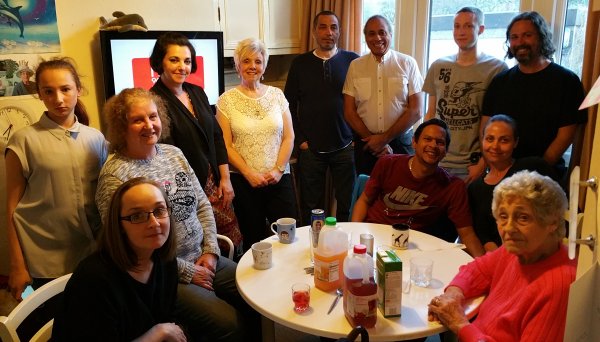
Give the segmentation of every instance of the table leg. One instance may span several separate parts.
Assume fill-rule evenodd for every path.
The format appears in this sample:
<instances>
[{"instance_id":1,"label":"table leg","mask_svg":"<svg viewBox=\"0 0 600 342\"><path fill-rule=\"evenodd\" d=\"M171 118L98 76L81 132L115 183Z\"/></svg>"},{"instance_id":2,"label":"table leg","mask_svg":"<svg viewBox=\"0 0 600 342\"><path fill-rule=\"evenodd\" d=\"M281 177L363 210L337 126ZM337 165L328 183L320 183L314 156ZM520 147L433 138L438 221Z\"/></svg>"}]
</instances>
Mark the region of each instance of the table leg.
<instances>
[{"instance_id":1,"label":"table leg","mask_svg":"<svg viewBox=\"0 0 600 342\"><path fill-rule=\"evenodd\" d=\"M275 335L274 322L268 318L264 316L261 316L262 336L262 341L265 342L274 342L275 340Z\"/></svg>"}]
</instances>

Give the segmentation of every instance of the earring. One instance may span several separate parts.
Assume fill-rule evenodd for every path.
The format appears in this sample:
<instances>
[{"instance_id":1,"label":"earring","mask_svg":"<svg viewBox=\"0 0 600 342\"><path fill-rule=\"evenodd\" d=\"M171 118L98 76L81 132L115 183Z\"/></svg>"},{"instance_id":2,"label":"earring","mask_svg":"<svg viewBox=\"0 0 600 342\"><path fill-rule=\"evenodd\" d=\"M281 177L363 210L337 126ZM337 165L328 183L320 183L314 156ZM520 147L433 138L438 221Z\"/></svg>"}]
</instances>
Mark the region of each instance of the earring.
<instances>
[{"instance_id":1,"label":"earring","mask_svg":"<svg viewBox=\"0 0 600 342\"><path fill-rule=\"evenodd\" d=\"M265 75L261 76L261 80L264 80L264 76Z\"/></svg>"}]
</instances>

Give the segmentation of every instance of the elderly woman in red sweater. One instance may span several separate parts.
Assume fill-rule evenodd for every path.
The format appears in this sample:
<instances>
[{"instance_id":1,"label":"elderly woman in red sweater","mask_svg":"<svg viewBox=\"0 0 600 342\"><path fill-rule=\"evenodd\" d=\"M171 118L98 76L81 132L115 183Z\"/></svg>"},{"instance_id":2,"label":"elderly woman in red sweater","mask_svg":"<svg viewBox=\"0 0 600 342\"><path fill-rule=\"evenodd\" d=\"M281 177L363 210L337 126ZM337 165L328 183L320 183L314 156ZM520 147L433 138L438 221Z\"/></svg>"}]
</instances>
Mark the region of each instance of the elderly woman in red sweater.
<instances>
[{"instance_id":1,"label":"elderly woman in red sweater","mask_svg":"<svg viewBox=\"0 0 600 342\"><path fill-rule=\"evenodd\" d=\"M566 247L560 242L565 235L565 225L563 214L567 207L567 198L560 186L554 181L535 172L521 171L499 183L493 193L492 210L503 244L500 248L483 256L460 268L459 272L442 295L433 298L429 306L429 320L438 320L456 334L461 341L562 341L564 336L569 289L576 275L576 261L568 259ZM464 300L482 295L488 296L480 307L478 317L470 324L464 313Z\"/></svg>"}]
</instances>

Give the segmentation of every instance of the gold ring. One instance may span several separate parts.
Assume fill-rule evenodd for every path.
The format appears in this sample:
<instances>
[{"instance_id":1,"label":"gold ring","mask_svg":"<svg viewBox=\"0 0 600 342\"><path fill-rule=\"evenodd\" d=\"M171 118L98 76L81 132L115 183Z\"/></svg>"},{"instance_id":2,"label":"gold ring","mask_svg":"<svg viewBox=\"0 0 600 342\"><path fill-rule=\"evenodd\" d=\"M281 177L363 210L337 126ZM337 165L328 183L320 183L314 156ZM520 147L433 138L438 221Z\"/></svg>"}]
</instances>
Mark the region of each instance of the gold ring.
<instances>
[{"instance_id":1,"label":"gold ring","mask_svg":"<svg viewBox=\"0 0 600 342\"><path fill-rule=\"evenodd\" d=\"M433 301L433 304L437 306L438 304L439 306L440 301L438 297L435 297Z\"/></svg>"}]
</instances>

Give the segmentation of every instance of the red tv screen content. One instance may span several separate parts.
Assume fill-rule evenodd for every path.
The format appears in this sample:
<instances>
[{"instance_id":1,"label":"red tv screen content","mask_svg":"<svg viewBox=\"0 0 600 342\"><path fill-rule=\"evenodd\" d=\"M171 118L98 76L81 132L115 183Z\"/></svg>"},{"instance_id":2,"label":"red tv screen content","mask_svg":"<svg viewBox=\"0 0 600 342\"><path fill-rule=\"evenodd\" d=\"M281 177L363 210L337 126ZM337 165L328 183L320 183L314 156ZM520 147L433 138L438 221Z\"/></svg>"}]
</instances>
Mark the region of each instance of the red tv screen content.
<instances>
[{"instance_id":1,"label":"red tv screen content","mask_svg":"<svg viewBox=\"0 0 600 342\"><path fill-rule=\"evenodd\" d=\"M119 93L123 88L140 87L148 89L156 82L160 75L150 67L149 57L155 44L155 39L117 39L110 41L111 54L115 93ZM197 85L203 88L207 95L210 104L215 104L219 95L219 60L218 41L215 39L192 39L190 41L196 51L196 60L198 67L195 73L189 75L186 81Z\"/></svg>"},{"instance_id":2,"label":"red tv screen content","mask_svg":"<svg viewBox=\"0 0 600 342\"><path fill-rule=\"evenodd\" d=\"M139 87L147 89L151 88L159 77L159 74L151 68L149 58L133 58L132 65L133 81L134 87ZM196 56L197 68L196 73L191 73L186 79L187 82L195 84L205 89L203 56Z\"/></svg>"}]
</instances>

